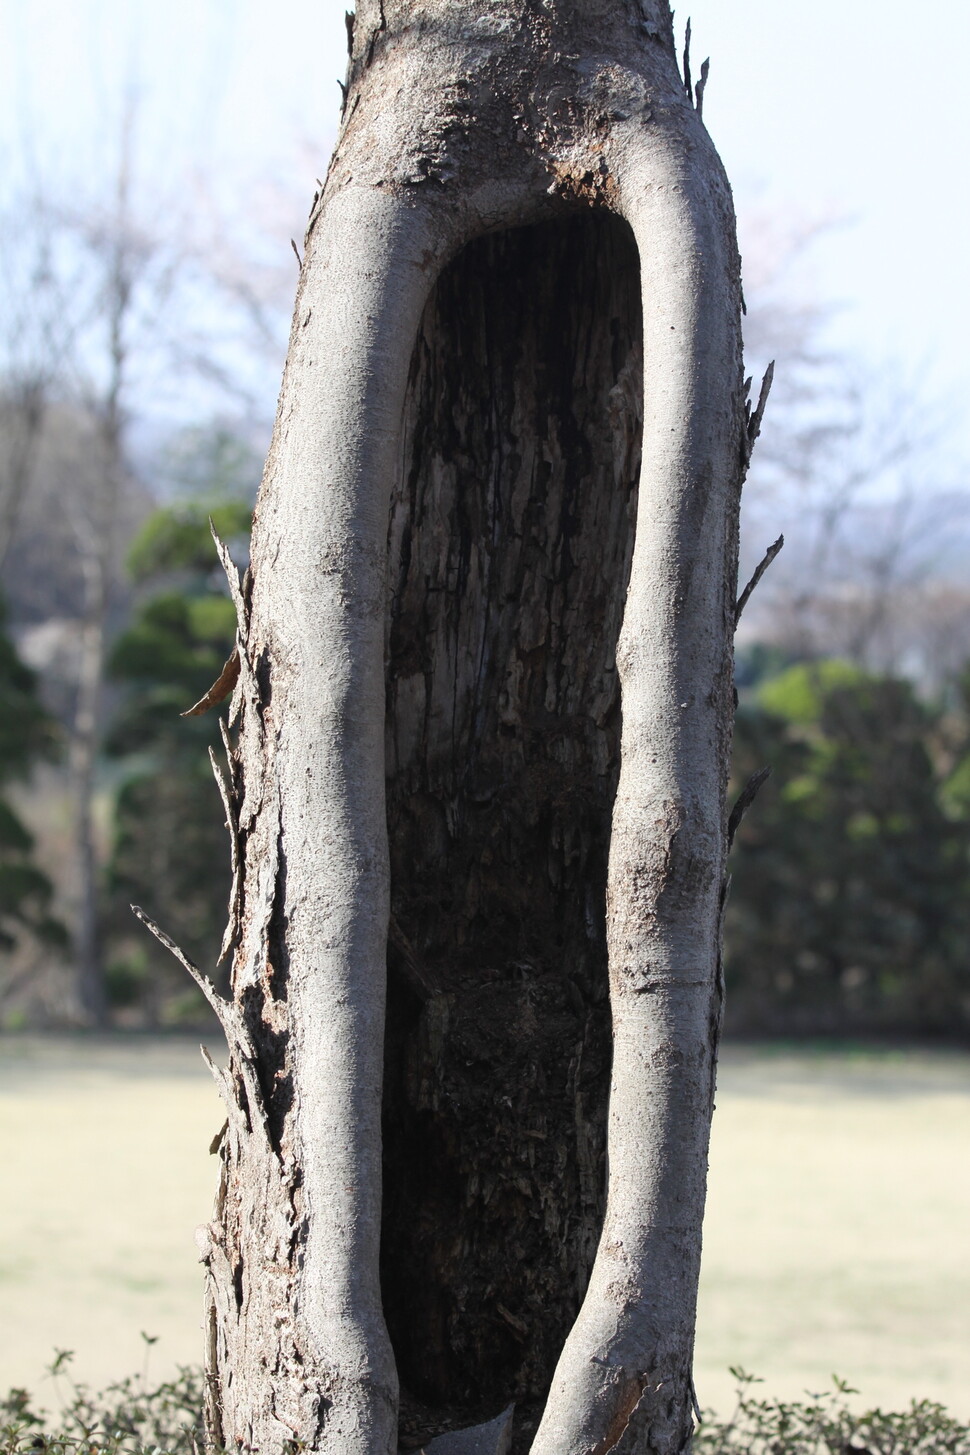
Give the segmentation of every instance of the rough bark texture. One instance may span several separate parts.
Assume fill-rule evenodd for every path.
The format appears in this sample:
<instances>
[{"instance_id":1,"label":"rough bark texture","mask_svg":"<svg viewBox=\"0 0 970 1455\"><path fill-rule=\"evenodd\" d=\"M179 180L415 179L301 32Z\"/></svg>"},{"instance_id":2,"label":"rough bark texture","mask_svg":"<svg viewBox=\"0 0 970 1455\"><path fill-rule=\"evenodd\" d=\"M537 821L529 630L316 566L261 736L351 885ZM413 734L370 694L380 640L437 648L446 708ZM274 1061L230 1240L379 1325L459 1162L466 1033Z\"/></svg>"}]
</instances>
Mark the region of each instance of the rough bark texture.
<instances>
[{"instance_id":1,"label":"rough bark texture","mask_svg":"<svg viewBox=\"0 0 970 1455\"><path fill-rule=\"evenodd\" d=\"M640 456L642 369L638 259L630 228L607 213L505 232L474 242L447 268L426 311L412 364L404 431L404 468L390 506L387 785L391 861L390 1006L385 1098L384 1301L403 1385L422 1401L488 1413L512 1399L532 1405L544 1395L592 1267L602 1219L610 1045L604 913L609 822L619 765L619 695L615 653L632 550Z\"/></svg>"},{"instance_id":2,"label":"rough bark texture","mask_svg":"<svg viewBox=\"0 0 970 1455\"><path fill-rule=\"evenodd\" d=\"M233 1006L220 1005L231 1047L221 1196L200 1244L208 1268L211 1439L267 1453L295 1440L335 1455L382 1455L397 1449L398 1363L406 1384L402 1444L499 1411L512 1392L524 1400L515 1446L523 1448L551 1377L535 1455L681 1450L690 1436L692 1338L720 993L718 979L738 492L745 450L738 338L738 272L728 187L675 63L669 10L656 0L361 0L354 25L344 126L325 187L312 209L277 425L257 512L249 583L237 592L240 626L226 799L236 870L226 948L233 956ZM599 1225L608 1081L609 1182L605 1222L583 1303L552 1376L552 1366L587 1279ZM389 956L383 1289L380 1268L382 1086ZM641 410L637 254L643 335L642 466L636 489ZM614 1051L608 1079L607 959Z\"/></svg>"}]
</instances>

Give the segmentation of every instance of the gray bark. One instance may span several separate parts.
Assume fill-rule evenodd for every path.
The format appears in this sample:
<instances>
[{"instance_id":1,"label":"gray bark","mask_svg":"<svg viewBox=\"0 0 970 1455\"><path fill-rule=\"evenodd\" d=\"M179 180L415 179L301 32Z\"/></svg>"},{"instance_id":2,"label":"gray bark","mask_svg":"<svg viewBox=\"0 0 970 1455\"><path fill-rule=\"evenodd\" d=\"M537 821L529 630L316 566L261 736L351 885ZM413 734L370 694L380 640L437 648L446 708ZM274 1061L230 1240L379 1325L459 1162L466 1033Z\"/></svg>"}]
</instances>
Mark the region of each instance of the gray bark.
<instances>
[{"instance_id":1,"label":"gray bark","mask_svg":"<svg viewBox=\"0 0 970 1455\"><path fill-rule=\"evenodd\" d=\"M378 1455L398 1449L398 1374L384 1304L402 1362L412 1334L444 1429L496 1416L511 1387L528 1401L550 1389L535 1452L680 1451L690 1435L692 1338L720 999L719 959L738 496L744 457L737 259L728 185L676 66L668 8L657 0L361 1L356 15L343 128L325 186L311 214L276 428L257 509L250 576L237 593L239 677L230 714L228 812L236 870L226 948L232 955L233 1005L218 1003L230 1041L222 1183L213 1222L199 1235L207 1272L210 1439L267 1453L295 1440L335 1455ZM494 985L495 1075L514 1076L517 1056L539 1047L550 1076L506 1119L499 1095L481 1157L515 1222L505 1249L461 1137L463 1112L488 1122L457 1052ZM407 1140L416 1125L451 1127L430 1181L453 1174L460 1227L436 1225L436 1189L407 1188L409 1157L388 1146L389 1195L382 1298L380 1255L384 1009L389 925L392 986L407 1025L389 1031L387 1127ZM601 1215L598 1151L607 1093L601 1005L608 957L613 1039L607 1206L589 1286L558 1363L529 1351L581 1296ZM459 1302L519 1333L518 1354L419 1299L410 1330L400 1260L413 1256ZM570 376L550 383L540 341L554 313L541 301L546 260L565 269L565 314L585 353ZM495 338L511 337L501 270L522 265L531 248L537 296L522 300L522 347L505 374L475 278L494 285ZM527 1130L561 1150L562 1187L541 1150L518 1209L506 1196ZM562 1015L567 1045L515 1030L562 996L572 973L577 1008ZM517 1314L495 1291L496 1265L517 1261L528 1297ZM533 1195L548 1197L546 1238L527 1232ZM639 253L643 396L639 320L623 307ZM472 1369L448 1390L453 1335ZM483 424L476 387L513 413ZM602 1061L584 1084L577 1062ZM571 1097L569 1136L556 1112Z\"/></svg>"}]
</instances>

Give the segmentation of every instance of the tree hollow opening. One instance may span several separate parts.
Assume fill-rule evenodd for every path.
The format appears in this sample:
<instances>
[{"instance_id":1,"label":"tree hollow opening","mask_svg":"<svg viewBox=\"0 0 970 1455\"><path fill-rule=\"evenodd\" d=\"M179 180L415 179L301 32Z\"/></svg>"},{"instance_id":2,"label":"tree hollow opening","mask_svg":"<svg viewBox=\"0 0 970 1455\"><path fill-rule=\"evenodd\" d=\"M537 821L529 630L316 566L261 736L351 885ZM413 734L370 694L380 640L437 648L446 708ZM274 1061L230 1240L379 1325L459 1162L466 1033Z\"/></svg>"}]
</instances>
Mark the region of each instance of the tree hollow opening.
<instances>
[{"instance_id":1,"label":"tree hollow opening","mask_svg":"<svg viewBox=\"0 0 970 1455\"><path fill-rule=\"evenodd\" d=\"M642 431L642 325L638 253L629 225L604 211L491 235L469 244L442 274L425 311L412 359L402 437L403 460L390 511L386 755L392 887L384 1109L383 1299L403 1385L402 1447L415 1446L428 1436L429 1408L448 1422L493 1414L511 1399L537 1414L592 1268L603 1212L605 1129L611 1051L605 932L605 889L611 813L619 767L620 707L615 655L632 556Z\"/></svg>"}]
</instances>

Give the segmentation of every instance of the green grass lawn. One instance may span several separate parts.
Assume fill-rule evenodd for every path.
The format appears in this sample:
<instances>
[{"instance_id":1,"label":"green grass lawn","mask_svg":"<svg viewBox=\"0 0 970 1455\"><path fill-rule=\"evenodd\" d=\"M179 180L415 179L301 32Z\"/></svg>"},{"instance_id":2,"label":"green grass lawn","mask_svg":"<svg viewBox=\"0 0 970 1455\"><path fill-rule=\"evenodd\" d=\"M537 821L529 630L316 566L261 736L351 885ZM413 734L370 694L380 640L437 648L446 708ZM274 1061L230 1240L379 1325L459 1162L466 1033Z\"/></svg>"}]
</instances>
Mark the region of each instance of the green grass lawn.
<instances>
[{"instance_id":1,"label":"green grass lawn","mask_svg":"<svg viewBox=\"0 0 970 1455\"><path fill-rule=\"evenodd\" d=\"M830 1051L729 1047L724 1051L714 1132L695 1379L702 1404L725 1410L732 1400L731 1363L763 1375L765 1393L789 1397L826 1386L835 1371L860 1388L865 1402L901 1408L914 1396L938 1398L965 1419L970 1410L970 1054ZM195 1045L171 1040L93 1041L6 1037L0 1040L0 1138L5 1176L0 1202L0 1385L25 1384L44 1394L41 1376L55 1346L76 1350L75 1375L97 1385L140 1367L146 1349L140 1331L161 1338L151 1352L153 1374L200 1359L201 1271L195 1261L194 1227L208 1217L217 1169L206 1148L222 1120L220 1103Z\"/></svg>"}]
</instances>

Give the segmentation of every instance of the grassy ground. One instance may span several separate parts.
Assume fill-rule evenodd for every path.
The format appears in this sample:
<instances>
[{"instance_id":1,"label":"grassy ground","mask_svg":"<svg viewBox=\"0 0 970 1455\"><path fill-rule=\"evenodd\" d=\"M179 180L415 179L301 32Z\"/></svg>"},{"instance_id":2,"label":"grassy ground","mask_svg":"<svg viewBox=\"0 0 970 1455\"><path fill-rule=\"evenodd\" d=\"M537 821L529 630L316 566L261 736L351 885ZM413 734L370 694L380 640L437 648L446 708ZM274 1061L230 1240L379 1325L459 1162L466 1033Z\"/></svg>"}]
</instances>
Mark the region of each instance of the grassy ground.
<instances>
[{"instance_id":1,"label":"grassy ground","mask_svg":"<svg viewBox=\"0 0 970 1455\"><path fill-rule=\"evenodd\" d=\"M140 1368L146 1348L139 1331L161 1338L152 1351L152 1372L171 1369L176 1362L197 1362L201 1345L201 1284L193 1237L194 1227L210 1215L216 1167L206 1148L223 1121L218 1095L195 1045L164 1041L100 1042L6 1037L0 1040L0 1145L5 1176L0 1201L0 1387L19 1384L34 1388L54 1346L76 1350L76 1375L97 1384Z\"/></svg>"},{"instance_id":2,"label":"grassy ground","mask_svg":"<svg viewBox=\"0 0 970 1455\"><path fill-rule=\"evenodd\" d=\"M836 1371L860 1389L868 1402L901 1409L912 1396L938 1398L964 1418L970 1412L970 1055L862 1051L846 1054L728 1047L723 1058L713 1137L700 1311L696 1380L702 1404L724 1408L732 1386L724 1366L738 1363L766 1378L765 1391L785 1398L823 1389Z\"/></svg>"},{"instance_id":3,"label":"grassy ground","mask_svg":"<svg viewBox=\"0 0 970 1455\"><path fill-rule=\"evenodd\" d=\"M970 1409L970 1055L728 1047L723 1058L714 1135L698 1340L697 1383L701 1403L724 1410L732 1399L731 1363L764 1375L766 1393L789 1396L824 1387L835 1370L860 1388L867 1402L903 1407L913 1395L939 1398L965 1418ZM139 1367L147 1350L140 1331L161 1338L151 1351L153 1374L200 1357L200 1280L192 1233L208 1215L216 1171L205 1149L222 1120L218 1097L194 1045L176 1041L95 1042L0 1038L0 1152L6 1174L0 1204L0 1385L37 1385L55 1346L76 1349L76 1376L99 1384Z\"/></svg>"}]
</instances>

